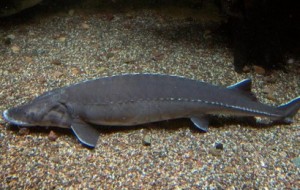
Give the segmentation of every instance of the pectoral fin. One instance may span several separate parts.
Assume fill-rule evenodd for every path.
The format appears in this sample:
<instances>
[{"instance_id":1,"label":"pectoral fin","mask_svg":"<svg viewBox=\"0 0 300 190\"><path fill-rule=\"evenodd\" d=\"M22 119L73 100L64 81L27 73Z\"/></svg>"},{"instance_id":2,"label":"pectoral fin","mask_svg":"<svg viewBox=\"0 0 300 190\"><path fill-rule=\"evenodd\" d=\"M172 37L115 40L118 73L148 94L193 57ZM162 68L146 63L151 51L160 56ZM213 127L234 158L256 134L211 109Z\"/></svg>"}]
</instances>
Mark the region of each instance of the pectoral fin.
<instances>
[{"instance_id":1,"label":"pectoral fin","mask_svg":"<svg viewBox=\"0 0 300 190\"><path fill-rule=\"evenodd\" d=\"M98 139L100 135L98 130L94 128L95 127L91 125L79 120L75 120L77 121L73 121L71 127L74 133L80 142L85 145L91 148L93 148L96 146Z\"/></svg>"},{"instance_id":2,"label":"pectoral fin","mask_svg":"<svg viewBox=\"0 0 300 190\"><path fill-rule=\"evenodd\" d=\"M208 130L208 126L209 122L206 116L197 116L199 117L194 117L190 118L191 120L197 128L205 132L209 131Z\"/></svg>"}]
</instances>

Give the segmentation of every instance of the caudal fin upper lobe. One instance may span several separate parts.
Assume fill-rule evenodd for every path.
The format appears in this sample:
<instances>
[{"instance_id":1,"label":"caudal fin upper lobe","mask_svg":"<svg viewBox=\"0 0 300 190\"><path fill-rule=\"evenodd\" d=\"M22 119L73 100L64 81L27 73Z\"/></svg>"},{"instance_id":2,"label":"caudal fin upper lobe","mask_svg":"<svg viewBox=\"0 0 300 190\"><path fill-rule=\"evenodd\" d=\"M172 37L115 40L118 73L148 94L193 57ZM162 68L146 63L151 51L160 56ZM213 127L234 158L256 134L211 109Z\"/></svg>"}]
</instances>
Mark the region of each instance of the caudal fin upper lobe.
<instances>
[{"instance_id":1,"label":"caudal fin upper lobe","mask_svg":"<svg viewBox=\"0 0 300 190\"><path fill-rule=\"evenodd\" d=\"M284 111L284 117L281 119L280 120L287 123L292 123L293 121L293 119L292 119L297 113L300 108L300 96L292 100L287 103L280 106L277 108L279 109L283 111Z\"/></svg>"}]
</instances>

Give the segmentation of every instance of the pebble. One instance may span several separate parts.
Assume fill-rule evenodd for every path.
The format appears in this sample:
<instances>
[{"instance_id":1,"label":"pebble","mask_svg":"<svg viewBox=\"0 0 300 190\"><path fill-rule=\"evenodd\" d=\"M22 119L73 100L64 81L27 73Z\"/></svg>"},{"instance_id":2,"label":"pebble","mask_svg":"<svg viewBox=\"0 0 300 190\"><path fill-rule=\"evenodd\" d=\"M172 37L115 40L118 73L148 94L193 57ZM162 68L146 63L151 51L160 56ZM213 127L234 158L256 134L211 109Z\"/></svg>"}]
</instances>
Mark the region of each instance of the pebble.
<instances>
[{"instance_id":1,"label":"pebble","mask_svg":"<svg viewBox=\"0 0 300 190\"><path fill-rule=\"evenodd\" d=\"M300 136L298 136L294 139L294 143L296 147L297 145L300 149Z\"/></svg>"},{"instance_id":2,"label":"pebble","mask_svg":"<svg viewBox=\"0 0 300 190\"><path fill-rule=\"evenodd\" d=\"M205 30L203 36L203 38L207 40L207 39L212 38L211 31L209 30Z\"/></svg>"},{"instance_id":3,"label":"pebble","mask_svg":"<svg viewBox=\"0 0 300 190\"><path fill-rule=\"evenodd\" d=\"M11 34L9 35L8 35L4 38L4 42L6 45L10 45L15 38L15 35Z\"/></svg>"},{"instance_id":4,"label":"pebble","mask_svg":"<svg viewBox=\"0 0 300 190\"><path fill-rule=\"evenodd\" d=\"M16 39L15 38L15 35L14 34L10 34L5 37L8 38L12 40Z\"/></svg>"},{"instance_id":5,"label":"pebble","mask_svg":"<svg viewBox=\"0 0 300 190\"><path fill-rule=\"evenodd\" d=\"M125 29L132 29L132 23L128 21L125 21L127 22L123 22L125 23L123 24Z\"/></svg>"},{"instance_id":6,"label":"pebble","mask_svg":"<svg viewBox=\"0 0 300 190\"><path fill-rule=\"evenodd\" d=\"M51 159L54 163L59 163L60 162L60 158L57 156L56 156Z\"/></svg>"},{"instance_id":7,"label":"pebble","mask_svg":"<svg viewBox=\"0 0 300 190\"><path fill-rule=\"evenodd\" d=\"M20 49L20 47L16 45L13 45L11 48L11 49L13 52L14 53L19 53Z\"/></svg>"},{"instance_id":8,"label":"pebble","mask_svg":"<svg viewBox=\"0 0 300 190\"><path fill-rule=\"evenodd\" d=\"M25 57L25 62L28 64L32 64L33 62L33 61L32 57L26 56Z\"/></svg>"},{"instance_id":9,"label":"pebble","mask_svg":"<svg viewBox=\"0 0 300 190\"><path fill-rule=\"evenodd\" d=\"M272 94L273 93L273 89L272 89L269 87L265 87L262 92L266 94Z\"/></svg>"},{"instance_id":10,"label":"pebble","mask_svg":"<svg viewBox=\"0 0 300 190\"><path fill-rule=\"evenodd\" d=\"M221 156L222 151L219 149L213 148L212 147L209 151L210 154L214 156L218 156L217 157Z\"/></svg>"},{"instance_id":11,"label":"pebble","mask_svg":"<svg viewBox=\"0 0 300 190\"><path fill-rule=\"evenodd\" d=\"M130 64L134 64L135 61L132 59L127 59L123 61L125 62L123 63Z\"/></svg>"},{"instance_id":12,"label":"pebble","mask_svg":"<svg viewBox=\"0 0 300 190\"><path fill-rule=\"evenodd\" d=\"M281 151L280 153L279 151L279 155L284 158L288 157L287 156L287 153L285 151Z\"/></svg>"},{"instance_id":13,"label":"pebble","mask_svg":"<svg viewBox=\"0 0 300 190\"><path fill-rule=\"evenodd\" d=\"M29 134L30 131L29 128L20 128L19 131L20 136L21 135L25 135Z\"/></svg>"},{"instance_id":14,"label":"pebble","mask_svg":"<svg viewBox=\"0 0 300 190\"><path fill-rule=\"evenodd\" d=\"M47 82L48 81L44 78L46 77L41 76L37 78L37 82L41 84L43 84Z\"/></svg>"},{"instance_id":15,"label":"pebble","mask_svg":"<svg viewBox=\"0 0 300 190\"><path fill-rule=\"evenodd\" d=\"M278 99L276 98L275 98L273 94L269 94L265 97L270 100L275 101Z\"/></svg>"},{"instance_id":16,"label":"pebble","mask_svg":"<svg viewBox=\"0 0 300 190\"><path fill-rule=\"evenodd\" d=\"M135 18L134 17L133 13L129 12L128 12L124 15L129 19Z\"/></svg>"},{"instance_id":17,"label":"pebble","mask_svg":"<svg viewBox=\"0 0 300 190\"><path fill-rule=\"evenodd\" d=\"M62 65L62 63L59 59L55 59L51 61L51 64L56 65Z\"/></svg>"},{"instance_id":18,"label":"pebble","mask_svg":"<svg viewBox=\"0 0 300 190\"><path fill-rule=\"evenodd\" d=\"M53 131L51 130L48 136L48 139L52 141L54 141L58 138L57 134Z\"/></svg>"},{"instance_id":19,"label":"pebble","mask_svg":"<svg viewBox=\"0 0 300 190\"><path fill-rule=\"evenodd\" d=\"M82 23L81 26L83 29L89 29L91 27L86 23Z\"/></svg>"},{"instance_id":20,"label":"pebble","mask_svg":"<svg viewBox=\"0 0 300 190\"><path fill-rule=\"evenodd\" d=\"M61 42L65 42L66 40L66 36L61 36L57 38L59 39L58 40Z\"/></svg>"},{"instance_id":21,"label":"pebble","mask_svg":"<svg viewBox=\"0 0 300 190\"><path fill-rule=\"evenodd\" d=\"M252 70L247 66L244 66L242 70L244 73L248 73Z\"/></svg>"},{"instance_id":22,"label":"pebble","mask_svg":"<svg viewBox=\"0 0 300 190\"><path fill-rule=\"evenodd\" d=\"M198 66L196 64L192 64L191 66L190 64L190 68L194 70L198 69Z\"/></svg>"},{"instance_id":23,"label":"pebble","mask_svg":"<svg viewBox=\"0 0 300 190\"><path fill-rule=\"evenodd\" d=\"M300 168L300 157L297 157L292 160L292 161L296 167Z\"/></svg>"},{"instance_id":24,"label":"pebble","mask_svg":"<svg viewBox=\"0 0 300 190\"><path fill-rule=\"evenodd\" d=\"M266 77L266 82L269 83L276 83L276 78L271 76L267 76L269 77Z\"/></svg>"},{"instance_id":25,"label":"pebble","mask_svg":"<svg viewBox=\"0 0 300 190\"><path fill-rule=\"evenodd\" d=\"M256 74L263 75L265 74L265 69L262 67L254 65L253 68L253 69Z\"/></svg>"},{"instance_id":26,"label":"pebble","mask_svg":"<svg viewBox=\"0 0 300 190\"><path fill-rule=\"evenodd\" d=\"M74 15L75 11L74 9L70 9L68 12L69 15L72 16Z\"/></svg>"},{"instance_id":27,"label":"pebble","mask_svg":"<svg viewBox=\"0 0 300 190\"><path fill-rule=\"evenodd\" d=\"M234 168L229 166L228 166L224 168L224 172L227 173L234 173Z\"/></svg>"},{"instance_id":28,"label":"pebble","mask_svg":"<svg viewBox=\"0 0 300 190\"><path fill-rule=\"evenodd\" d=\"M110 13L106 13L102 18L104 19L102 20L111 21L114 19L114 15Z\"/></svg>"},{"instance_id":29,"label":"pebble","mask_svg":"<svg viewBox=\"0 0 300 190\"><path fill-rule=\"evenodd\" d=\"M153 53L153 57L152 58L154 61L158 61L163 60L164 56L164 54L162 53L155 52L157 53Z\"/></svg>"},{"instance_id":30,"label":"pebble","mask_svg":"<svg viewBox=\"0 0 300 190\"><path fill-rule=\"evenodd\" d=\"M107 52L106 58L109 59L113 57L114 55L114 53L113 52L109 52L108 54Z\"/></svg>"},{"instance_id":31,"label":"pebble","mask_svg":"<svg viewBox=\"0 0 300 190\"><path fill-rule=\"evenodd\" d=\"M63 73L59 71L55 71L53 74L53 77L58 78L64 75L63 74Z\"/></svg>"},{"instance_id":32,"label":"pebble","mask_svg":"<svg viewBox=\"0 0 300 190\"><path fill-rule=\"evenodd\" d=\"M151 139L150 135L145 135L143 139L143 145L148 146L152 145L151 144Z\"/></svg>"},{"instance_id":33,"label":"pebble","mask_svg":"<svg viewBox=\"0 0 300 190\"><path fill-rule=\"evenodd\" d=\"M107 68L103 67L98 67L97 70L98 72L102 72Z\"/></svg>"},{"instance_id":34,"label":"pebble","mask_svg":"<svg viewBox=\"0 0 300 190\"><path fill-rule=\"evenodd\" d=\"M71 71L73 75L77 75L81 73L81 70L80 69L76 67L72 67L71 70Z\"/></svg>"},{"instance_id":35,"label":"pebble","mask_svg":"<svg viewBox=\"0 0 300 190\"><path fill-rule=\"evenodd\" d=\"M92 153L90 156L89 154L86 158L86 159L88 162L92 162L96 159L94 155Z\"/></svg>"},{"instance_id":36,"label":"pebble","mask_svg":"<svg viewBox=\"0 0 300 190\"><path fill-rule=\"evenodd\" d=\"M269 87L265 87L263 90L263 94L264 93L268 96L266 96L269 100L276 101L276 99L273 94L274 94L274 89L273 89Z\"/></svg>"}]
</instances>

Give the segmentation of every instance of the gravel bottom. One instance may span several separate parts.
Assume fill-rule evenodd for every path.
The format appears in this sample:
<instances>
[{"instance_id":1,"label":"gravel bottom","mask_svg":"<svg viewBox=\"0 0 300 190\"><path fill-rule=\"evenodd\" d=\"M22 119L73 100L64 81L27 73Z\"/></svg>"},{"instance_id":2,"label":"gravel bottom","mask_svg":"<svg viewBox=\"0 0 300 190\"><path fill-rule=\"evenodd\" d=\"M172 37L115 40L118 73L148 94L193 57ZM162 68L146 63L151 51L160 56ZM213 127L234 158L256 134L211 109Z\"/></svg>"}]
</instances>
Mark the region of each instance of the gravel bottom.
<instances>
[{"instance_id":1,"label":"gravel bottom","mask_svg":"<svg viewBox=\"0 0 300 190\"><path fill-rule=\"evenodd\" d=\"M266 127L251 125L243 120L238 120L213 118L208 133L202 133L195 129L189 120L178 120L155 123L127 129L104 130L95 149L91 150L81 146L71 131L54 128L21 130L15 127L10 126L1 118L0 125L0 189L76 189L80 188L103 189L282 189L298 189L300 185L300 166L294 161L299 160L300 134L300 113L294 117L295 122L290 125L277 125ZM220 37L201 20L169 16L153 10L140 10L120 13L99 12L94 14L85 14L76 11L72 14L64 13L37 18L17 24L8 22L2 23L0 29L0 37L9 40L0 44L0 78L1 82L0 101L0 113L10 107L26 102L48 90L89 79L125 73L160 73L183 76L225 86L235 83L245 78L253 78L253 91L263 103L278 105L300 95L300 83L299 66L291 63L287 65L287 72L273 70L271 74L260 75L252 70L243 74L234 73L232 52L220 41Z\"/></svg>"}]
</instances>

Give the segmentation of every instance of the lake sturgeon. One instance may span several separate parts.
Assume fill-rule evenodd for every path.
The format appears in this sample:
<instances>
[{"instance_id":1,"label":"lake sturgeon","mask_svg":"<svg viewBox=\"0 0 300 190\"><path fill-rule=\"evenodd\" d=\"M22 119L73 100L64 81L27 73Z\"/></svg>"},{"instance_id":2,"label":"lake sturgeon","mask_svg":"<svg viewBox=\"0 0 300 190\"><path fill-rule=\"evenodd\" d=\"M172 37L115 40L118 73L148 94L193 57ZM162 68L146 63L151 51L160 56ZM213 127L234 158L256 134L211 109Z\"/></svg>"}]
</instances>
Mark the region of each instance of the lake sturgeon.
<instances>
[{"instance_id":1,"label":"lake sturgeon","mask_svg":"<svg viewBox=\"0 0 300 190\"><path fill-rule=\"evenodd\" d=\"M190 118L196 127L203 131L207 131L208 127L208 123L207 115L214 114L222 114L238 116L257 116L269 118L273 121L292 122L292 118L300 108L300 97L296 98L285 104L277 107L271 106L258 102L251 92L251 80L247 79L226 88L209 84L199 81L176 76L153 74L129 74L117 76L106 77L79 83L47 92L28 103L17 107L6 110L3 113L5 120L14 125L23 126L52 126L64 128L71 128L78 139L81 143L92 148L96 146L97 141L100 134L96 127L103 126L129 126L180 118Z\"/></svg>"}]
</instances>

